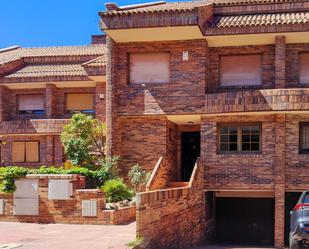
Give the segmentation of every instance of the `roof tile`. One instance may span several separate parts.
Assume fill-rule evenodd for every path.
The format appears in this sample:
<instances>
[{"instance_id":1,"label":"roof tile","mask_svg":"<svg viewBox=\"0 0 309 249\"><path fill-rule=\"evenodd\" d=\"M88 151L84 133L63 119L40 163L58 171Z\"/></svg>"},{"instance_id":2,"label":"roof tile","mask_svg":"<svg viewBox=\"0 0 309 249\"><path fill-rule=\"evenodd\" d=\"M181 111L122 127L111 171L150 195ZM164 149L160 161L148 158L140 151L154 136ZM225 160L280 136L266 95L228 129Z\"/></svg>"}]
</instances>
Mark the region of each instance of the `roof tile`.
<instances>
[{"instance_id":1,"label":"roof tile","mask_svg":"<svg viewBox=\"0 0 309 249\"><path fill-rule=\"evenodd\" d=\"M304 12L302 13L288 13L266 14L247 15L229 16L217 16L213 18L209 25L209 27L223 28L232 27L260 26L274 25L293 24L304 24L309 23L309 12Z\"/></svg>"}]
</instances>

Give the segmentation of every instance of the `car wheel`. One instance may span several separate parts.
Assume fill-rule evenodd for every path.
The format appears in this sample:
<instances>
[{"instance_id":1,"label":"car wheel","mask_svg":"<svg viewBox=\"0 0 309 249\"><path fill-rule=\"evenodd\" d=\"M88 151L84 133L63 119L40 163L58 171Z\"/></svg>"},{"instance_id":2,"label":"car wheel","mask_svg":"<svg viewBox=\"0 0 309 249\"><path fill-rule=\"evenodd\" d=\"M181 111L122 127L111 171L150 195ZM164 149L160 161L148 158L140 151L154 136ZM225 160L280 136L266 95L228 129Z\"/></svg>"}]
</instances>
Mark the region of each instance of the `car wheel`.
<instances>
[{"instance_id":1,"label":"car wheel","mask_svg":"<svg viewBox=\"0 0 309 249\"><path fill-rule=\"evenodd\" d=\"M290 234L289 243L290 247L288 248L293 249L300 249L300 245L299 241L296 240L292 238L292 237Z\"/></svg>"}]
</instances>

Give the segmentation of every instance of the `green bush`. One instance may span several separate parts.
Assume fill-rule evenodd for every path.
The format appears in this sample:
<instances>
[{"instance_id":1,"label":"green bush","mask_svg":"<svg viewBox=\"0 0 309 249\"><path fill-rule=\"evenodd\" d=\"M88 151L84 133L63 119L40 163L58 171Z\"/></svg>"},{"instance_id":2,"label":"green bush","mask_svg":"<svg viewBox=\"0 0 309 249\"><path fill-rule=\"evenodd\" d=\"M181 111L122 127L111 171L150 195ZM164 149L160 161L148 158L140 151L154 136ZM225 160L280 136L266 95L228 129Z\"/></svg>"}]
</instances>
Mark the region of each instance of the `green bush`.
<instances>
[{"instance_id":1,"label":"green bush","mask_svg":"<svg viewBox=\"0 0 309 249\"><path fill-rule=\"evenodd\" d=\"M131 183L134 186L135 192L140 192L143 186L144 186L147 184L148 180L150 177L150 172L146 172L148 171L142 169L142 168L139 164L135 164L137 165L132 166L131 170L128 172L128 176Z\"/></svg>"},{"instance_id":2,"label":"green bush","mask_svg":"<svg viewBox=\"0 0 309 249\"><path fill-rule=\"evenodd\" d=\"M0 192L5 192L9 193L14 192L16 188L14 182L14 180L19 179L28 174L29 171L30 170L26 168L13 166L14 167L4 167L0 168Z\"/></svg>"},{"instance_id":3,"label":"green bush","mask_svg":"<svg viewBox=\"0 0 309 249\"><path fill-rule=\"evenodd\" d=\"M102 186L102 190L105 194L108 202L116 202L126 200L131 200L133 196L133 193L131 189L125 184L124 184L122 180L118 179L112 179L114 180L109 180L105 182L106 183Z\"/></svg>"}]
</instances>

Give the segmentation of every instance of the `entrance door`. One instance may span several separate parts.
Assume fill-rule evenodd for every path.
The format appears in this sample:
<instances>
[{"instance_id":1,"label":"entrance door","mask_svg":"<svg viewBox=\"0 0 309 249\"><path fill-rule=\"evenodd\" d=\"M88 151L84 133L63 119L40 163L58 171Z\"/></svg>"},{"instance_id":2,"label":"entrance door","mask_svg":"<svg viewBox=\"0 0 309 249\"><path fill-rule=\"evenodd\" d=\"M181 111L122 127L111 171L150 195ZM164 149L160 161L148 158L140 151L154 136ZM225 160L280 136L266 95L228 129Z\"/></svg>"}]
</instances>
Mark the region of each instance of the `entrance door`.
<instances>
[{"instance_id":1,"label":"entrance door","mask_svg":"<svg viewBox=\"0 0 309 249\"><path fill-rule=\"evenodd\" d=\"M200 155L200 132L183 132L182 135L182 181L189 181L196 161L197 159Z\"/></svg>"},{"instance_id":2,"label":"entrance door","mask_svg":"<svg viewBox=\"0 0 309 249\"><path fill-rule=\"evenodd\" d=\"M273 245L274 241L274 198L216 198L216 226L217 242L224 244L250 245L261 246L268 246Z\"/></svg>"},{"instance_id":3,"label":"entrance door","mask_svg":"<svg viewBox=\"0 0 309 249\"><path fill-rule=\"evenodd\" d=\"M13 211L14 215L38 215L39 213L39 203L38 184L38 180L16 180L15 183L16 187L16 191L14 193L14 209Z\"/></svg>"}]
</instances>

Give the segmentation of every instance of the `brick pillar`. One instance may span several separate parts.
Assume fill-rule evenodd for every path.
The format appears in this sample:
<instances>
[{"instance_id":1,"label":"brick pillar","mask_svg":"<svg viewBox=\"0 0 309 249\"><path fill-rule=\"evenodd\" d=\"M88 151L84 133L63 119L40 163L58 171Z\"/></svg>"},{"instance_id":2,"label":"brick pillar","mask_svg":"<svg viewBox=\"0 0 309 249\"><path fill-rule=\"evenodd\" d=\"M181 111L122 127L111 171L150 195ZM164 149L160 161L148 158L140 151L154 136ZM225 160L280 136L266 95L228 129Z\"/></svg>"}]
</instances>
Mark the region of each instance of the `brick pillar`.
<instances>
[{"instance_id":1,"label":"brick pillar","mask_svg":"<svg viewBox=\"0 0 309 249\"><path fill-rule=\"evenodd\" d=\"M56 104L57 97L56 99L57 93L57 89L55 85L53 84L46 84L45 95L45 106L46 118L52 119L51 118L55 117L56 113L57 103Z\"/></svg>"},{"instance_id":2,"label":"brick pillar","mask_svg":"<svg viewBox=\"0 0 309 249\"><path fill-rule=\"evenodd\" d=\"M106 148L106 152L108 157L115 155L117 155L116 151L117 141L117 113L116 90L116 71L117 51L115 42L111 38L107 36L106 46L107 48L107 56L106 61L107 59L106 74L106 123L107 129Z\"/></svg>"},{"instance_id":3,"label":"brick pillar","mask_svg":"<svg viewBox=\"0 0 309 249\"><path fill-rule=\"evenodd\" d=\"M57 166L61 166L65 163L63 162L64 156L64 149L62 145L61 138L60 140L60 135L55 135L54 138L54 165Z\"/></svg>"},{"instance_id":4,"label":"brick pillar","mask_svg":"<svg viewBox=\"0 0 309 249\"><path fill-rule=\"evenodd\" d=\"M106 120L106 90L105 83L101 82L97 82L96 84L95 95L95 104L96 118L97 118L103 122L107 121Z\"/></svg>"},{"instance_id":5,"label":"brick pillar","mask_svg":"<svg viewBox=\"0 0 309 249\"><path fill-rule=\"evenodd\" d=\"M49 166L53 166L54 164L54 136L52 135L47 135L46 140L46 165Z\"/></svg>"},{"instance_id":6,"label":"brick pillar","mask_svg":"<svg viewBox=\"0 0 309 249\"><path fill-rule=\"evenodd\" d=\"M285 127L285 114L277 114L275 117L275 127L276 145L275 149L274 180L275 205L275 248L284 248L284 236L285 214L285 136L286 132Z\"/></svg>"},{"instance_id":7,"label":"brick pillar","mask_svg":"<svg viewBox=\"0 0 309 249\"><path fill-rule=\"evenodd\" d=\"M11 91L5 86L1 85L0 88L0 121L5 121L10 119L11 107Z\"/></svg>"},{"instance_id":8,"label":"brick pillar","mask_svg":"<svg viewBox=\"0 0 309 249\"><path fill-rule=\"evenodd\" d=\"M285 88L286 86L286 45L285 36L276 36L275 41L275 88Z\"/></svg>"}]
</instances>

